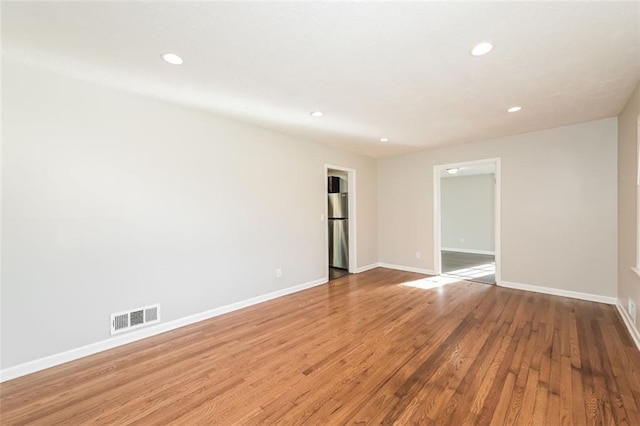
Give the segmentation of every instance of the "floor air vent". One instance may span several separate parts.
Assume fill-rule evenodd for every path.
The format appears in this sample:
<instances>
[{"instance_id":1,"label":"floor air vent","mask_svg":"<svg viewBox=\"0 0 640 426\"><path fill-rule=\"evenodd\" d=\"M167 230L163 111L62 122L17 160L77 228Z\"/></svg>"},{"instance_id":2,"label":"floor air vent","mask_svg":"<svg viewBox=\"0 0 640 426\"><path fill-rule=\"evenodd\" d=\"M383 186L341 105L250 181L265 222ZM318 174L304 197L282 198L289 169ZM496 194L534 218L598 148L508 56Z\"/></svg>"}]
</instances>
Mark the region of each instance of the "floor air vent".
<instances>
[{"instance_id":1,"label":"floor air vent","mask_svg":"<svg viewBox=\"0 0 640 426\"><path fill-rule=\"evenodd\" d=\"M146 325L159 322L160 320L160 304L144 307L122 312L111 314L111 335L139 328Z\"/></svg>"}]
</instances>

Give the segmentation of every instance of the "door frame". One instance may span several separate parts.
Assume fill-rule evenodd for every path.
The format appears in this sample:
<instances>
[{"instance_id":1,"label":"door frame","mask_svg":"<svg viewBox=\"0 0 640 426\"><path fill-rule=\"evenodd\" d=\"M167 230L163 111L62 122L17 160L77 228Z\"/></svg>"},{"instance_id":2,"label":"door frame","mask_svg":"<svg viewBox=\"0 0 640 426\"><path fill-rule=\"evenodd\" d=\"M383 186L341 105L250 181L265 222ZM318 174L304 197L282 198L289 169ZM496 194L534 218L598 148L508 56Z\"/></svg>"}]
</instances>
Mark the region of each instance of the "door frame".
<instances>
[{"instance_id":1,"label":"door frame","mask_svg":"<svg viewBox=\"0 0 640 426\"><path fill-rule=\"evenodd\" d=\"M327 216L328 210L327 183L328 173L330 169L339 171L346 172L348 177L347 187L348 193L349 224L348 228L349 236L349 247L348 251L349 257L348 273L355 273L357 269L357 251L356 200L356 169L330 164L325 164L323 190L324 198L324 212L322 216L323 222L325 226L325 270L329 271L329 241L328 220Z\"/></svg>"},{"instance_id":2,"label":"door frame","mask_svg":"<svg viewBox=\"0 0 640 426\"><path fill-rule=\"evenodd\" d=\"M496 269L495 274L496 285L501 283L501 215L501 159L500 157L486 159L435 165L433 170L434 192L434 198L433 202L434 208L433 216L434 246L434 271L436 275L442 274L441 254L441 171L450 168L456 168L474 166L490 163L495 164L495 195L494 226L494 245Z\"/></svg>"}]
</instances>

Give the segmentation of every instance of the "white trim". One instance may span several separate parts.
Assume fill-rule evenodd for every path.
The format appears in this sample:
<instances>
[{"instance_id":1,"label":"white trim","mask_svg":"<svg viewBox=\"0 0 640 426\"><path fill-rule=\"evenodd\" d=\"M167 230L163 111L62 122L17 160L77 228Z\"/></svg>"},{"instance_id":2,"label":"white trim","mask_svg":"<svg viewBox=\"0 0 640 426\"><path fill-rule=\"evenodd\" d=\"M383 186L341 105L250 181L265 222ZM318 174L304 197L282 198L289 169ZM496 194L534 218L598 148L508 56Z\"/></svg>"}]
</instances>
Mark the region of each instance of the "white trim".
<instances>
[{"instance_id":1,"label":"white trim","mask_svg":"<svg viewBox=\"0 0 640 426\"><path fill-rule=\"evenodd\" d=\"M440 166L434 166L433 171L433 183L434 187L433 200L433 224L434 246L434 275L440 275L442 270L441 260L441 206L440 208L441 200L441 178L440 174L441 168Z\"/></svg>"},{"instance_id":2,"label":"white trim","mask_svg":"<svg viewBox=\"0 0 640 426\"><path fill-rule=\"evenodd\" d=\"M411 267L399 265L384 263L378 263L379 268L380 267L397 270L408 272L421 273L421 274L432 275L436 275L434 271L432 270L420 268Z\"/></svg>"},{"instance_id":3,"label":"white trim","mask_svg":"<svg viewBox=\"0 0 640 426\"><path fill-rule=\"evenodd\" d=\"M495 274L496 282L501 282L501 268L502 264L501 255L501 159L498 157L485 159L446 164L434 165L433 170L433 182L434 188L433 211L434 259L434 274L438 275L442 272L441 257L441 182L440 172L445 169L456 167L467 167L482 164L491 163L495 163L495 206L494 219L495 223L494 236Z\"/></svg>"},{"instance_id":4,"label":"white trim","mask_svg":"<svg viewBox=\"0 0 640 426\"><path fill-rule=\"evenodd\" d=\"M495 278L498 283L501 279L502 274L501 271L502 264L501 253L501 188L502 184L501 167L501 162L500 158L495 158L495 174L496 184L494 196L495 198L495 225L494 223L495 231L494 239L495 261Z\"/></svg>"},{"instance_id":5,"label":"white trim","mask_svg":"<svg viewBox=\"0 0 640 426\"><path fill-rule=\"evenodd\" d=\"M617 304L617 297L612 297L587 293L578 292L554 288L504 281L497 281L497 285L503 287L534 292L566 297L583 300L608 304L613 305Z\"/></svg>"},{"instance_id":6,"label":"white trim","mask_svg":"<svg viewBox=\"0 0 640 426\"><path fill-rule=\"evenodd\" d=\"M620 314L626 327L634 342L639 351L640 349L640 333L634 324L626 309L624 307L621 300L617 299L616 307Z\"/></svg>"},{"instance_id":7,"label":"white trim","mask_svg":"<svg viewBox=\"0 0 640 426\"><path fill-rule=\"evenodd\" d=\"M637 119L636 136L637 141L636 146L636 165L637 169L636 190L636 260L635 267L632 267L632 270L640 277L640 116L639 114Z\"/></svg>"},{"instance_id":8,"label":"white trim","mask_svg":"<svg viewBox=\"0 0 640 426\"><path fill-rule=\"evenodd\" d=\"M260 303L327 283L327 277L265 294L203 312L142 329L77 348L0 370L0 382L6 381L91 355L113 348L137 341L188 325L202 321Z\"/></svg>"},{"instance_id":9,"label":"white trim","mask_svg":"<svg viewBox=\"0 0 640 426\"><path fill-rule=\"evenodd\" d=\"M326 217L328 210L328 199L326 190L328 173L329 169L346 172L348 176L348 197L349 221L348 238L349 250L348 273L357 273L357 230L356 221L357 217L356 210L357 206L356 199L356 170L351 168L329 164L325 164L324 185L325 190L323 191L325 202L324 214ZM326 252L325 254L326 270L329 269L328 227L325 221L325 246Z\"/></svg>"},{"instance_id":10,"label":"white trim","mask_svg":"<svg viewBox=\"0 0 640 426\"><path fill-rule=\"evenodd\" d=\"M355 272L356 273L360 273L368 271L375 268L379 267L379 265L378 263L374 263L372 264L367 265L357 268Z\"/></svg>"},{"instance_id":11,"label":"white trim","mask_svg":"<svg viewBox=\"0 0 640 426\"><path fill-rule=\"evenodd\" d=\"M491 255L495 255L495 251L480 250L470 249L452 248L446 247L442 247L440 251L455 252L463 253L478 254Z\"/></svg>"},{"instance_id":12,"label":"white trim","mask_svg":"<svg viewBox=\"0 0 640 426\"><path fill-rule=\"evenodd\" d=\"M637 142L636 146L637 148L637 159L636 157L637 162L636 167L637 165L637 177L636 186L640 188L640 115L638 115L637 122L636 136ZM640 266L640 254L638 257L638 263Z\"/></svg>"}]
</instances>

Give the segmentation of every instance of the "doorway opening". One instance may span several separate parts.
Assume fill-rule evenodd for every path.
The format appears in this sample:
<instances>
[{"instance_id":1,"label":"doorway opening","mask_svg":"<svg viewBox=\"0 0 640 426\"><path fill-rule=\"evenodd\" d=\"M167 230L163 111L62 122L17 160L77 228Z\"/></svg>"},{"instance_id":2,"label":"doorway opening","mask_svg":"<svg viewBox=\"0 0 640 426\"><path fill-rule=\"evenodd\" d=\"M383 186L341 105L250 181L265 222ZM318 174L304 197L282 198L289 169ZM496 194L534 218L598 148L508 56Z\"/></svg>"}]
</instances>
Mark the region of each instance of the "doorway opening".
<instances>
[{"instance_id":1,"label":"doorway opening","mask_svg":"<svg viewBox=\"0 0 640 426\"><path fill-rule=\"evenodd\" d=\"M355 229L355 170L336 166L326 165L326 195L327 239L326 243L327 251L327 261L328 279L331 280L339 278L355 271L356 258Z\"/></svg>"},{"instance_id":2,"label":"doorway opening","mask_svg":"<svg viewBox=\"0 0 640 426\"><path fill-rule=\"evenodd\" d=\"M500 158L434 166L434 236L435 270L437 274L469 281L474 281L489 284L500 282Z\"/></svg>"}]
</instances>

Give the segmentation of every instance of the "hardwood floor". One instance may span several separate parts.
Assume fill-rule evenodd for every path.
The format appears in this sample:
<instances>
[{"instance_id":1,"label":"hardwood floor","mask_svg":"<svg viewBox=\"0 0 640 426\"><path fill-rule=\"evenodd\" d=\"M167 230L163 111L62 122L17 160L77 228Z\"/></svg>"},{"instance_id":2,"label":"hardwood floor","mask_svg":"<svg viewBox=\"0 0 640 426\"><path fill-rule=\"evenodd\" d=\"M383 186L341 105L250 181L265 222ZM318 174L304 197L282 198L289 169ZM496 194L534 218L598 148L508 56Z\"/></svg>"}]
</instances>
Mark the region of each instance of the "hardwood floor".
<instances>
[{"instance_id":1,"label":"hardwood floor","mask_svg":"<svg viewBox=\"0 0 640 426\"><path fill-rule=\"evenodd\" d=\"M457 277L461 279L491 284L495 284L495 256L482 254L470 253L465 253L441 250L442 273L447 275Z\"/></svg>"},{"instance_id":2,"label":"hardwood floor","mask_svg":"<svg viewBox=\"0 0 640 426\"><path fill-rule=\"evenodd\" d=\"M328 276L330 281L333 280L337 279L349 274L348 270L338 268L330 267L329 266Z\"/></svg>"},{"instance_id":3,"label":"hardwood floor","mask_svg":"<svg viewBox=\"0 0 640 426\"><path fill-rule=\"evenodd\" d=\"M349 275L324 285L4 383L0 389L1 424L223 424L435 424L468 425L518 424L551 425L623 424L640 425L640 357L613 306L466 282L438 287L433 278L379 268L365 273Z\"/></svg>"}]
</instances>

